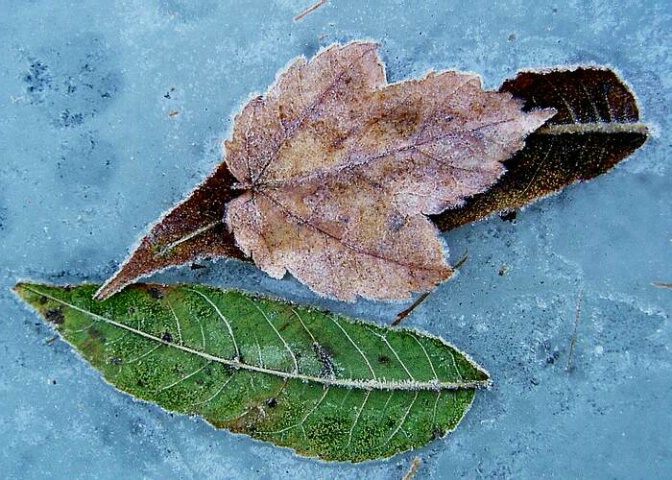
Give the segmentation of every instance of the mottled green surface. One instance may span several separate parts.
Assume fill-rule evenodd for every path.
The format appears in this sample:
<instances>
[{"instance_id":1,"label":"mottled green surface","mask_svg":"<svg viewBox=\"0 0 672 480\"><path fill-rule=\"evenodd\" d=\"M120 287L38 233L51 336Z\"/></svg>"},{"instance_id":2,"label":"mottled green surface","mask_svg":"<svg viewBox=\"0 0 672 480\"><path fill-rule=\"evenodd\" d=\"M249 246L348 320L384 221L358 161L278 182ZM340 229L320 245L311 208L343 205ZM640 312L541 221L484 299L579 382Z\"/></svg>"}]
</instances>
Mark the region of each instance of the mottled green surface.
<instances>
[{"instance_id":1,"label":"mottled green surface","mask_svg":"<svg viewBox=\"0 0 672 480\"><path fill-rule=\"evenodd\" d=\"M443 340L406 329L388 329L269 299L200 286L135 285L102 303L91 299L98 286L59 287L19 283L14 290L59 331L63 338L119 389L173 411L202 416L211 424L296 450L300 454L324 459L356 462L389 456L422 446L454 429L469 409L477 388L488 384L488 374Z\"/></svg>"}]
</instances>

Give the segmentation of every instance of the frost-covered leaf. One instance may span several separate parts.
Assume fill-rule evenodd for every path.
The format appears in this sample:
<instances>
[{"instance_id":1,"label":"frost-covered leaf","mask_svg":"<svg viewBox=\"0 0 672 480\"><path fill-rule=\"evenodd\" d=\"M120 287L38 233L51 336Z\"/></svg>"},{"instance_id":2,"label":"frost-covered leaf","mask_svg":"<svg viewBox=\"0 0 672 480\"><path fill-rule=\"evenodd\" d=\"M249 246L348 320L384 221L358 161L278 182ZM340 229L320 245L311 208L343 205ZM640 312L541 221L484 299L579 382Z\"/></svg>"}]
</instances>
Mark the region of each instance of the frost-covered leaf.
<instances>
[{"instance_id":1,"label":"frost-covered leaf","mask_svg":"<svg viewBox=\"0 0 672 480\"><path fill-rule=\"evenodd\" d=\"M301 57L282 73L267 93L250 101L235 120L232 138L225 143L225 159L240 195L226 204L226 223L240 249L272 277L280 278L288 271L318 293L349 301L359 296L375 299L403 299L415 291L427 291L452 275L434 225L425 217L462 204L465 198L485 190L503 174L502 163L522 147L524 137L539 127L555 112L551 109L522 112L520 102L507 93L483 91L478 76L455 72L431 72L421 79L388 84L376 44L357 42L329 47L309 61ZM181 233L160 251L193 239L202 232L211 237L213 224L200 220L185 234ZM101 299L116 291L127 280L114 279L98 293ZM166 231L171 229L172 219L167 219Z\"/></svg>"},{"instance_id":2,"label":"frost-covered leaf","mask_svg":"<svg viewBox=\"0 0 672 480\"><path fill-rule=\"evenodd\" d=\"M106 298L138 279L169 267L186 264L208 257L216 258L220 257L244 259L244 255L236 245L232 235L225 226L223 218L226 203L240 194L232 188L235 180L224 162L186 199L165 215L142 240L130 257L126 260L117 273L103 285L97 295L101 299Z\"/></svg>"},{"instance_id":3,"label":"frost-covered leaf","mask_svg":"<svg viewBox=\"0 0 672 480\"><path fill-rule=\"evenodd\" d=\"M648 135L647 126L640 123L639 110L635 96L613 70L594 67L582 67L571 70L552 70L540 72L521 72L514 79L506 81L500 89L525 101L525 109L553 108L558 111L544 126L528 136L524 149L505 162L506 172L492 188L468 199L462 207L445 212L432 218L442 230L448 230L486 217L495 213L513 210L529 204L535 200L553 194L576 182L589 180L608 171L643 145Z\"/></svg>"},{"instance_id":4,"label":"frost-covered leaf","mask_svg":"<svg viewBox=\"0 0 672 480\"><path fill-rule=\"evenodd\" d=\"M355 42L343 46L333 45L308 62L302 58L293 63L264 95L249 102L235 120L232 139L225 143L226 161L244 193L227 204L226 222L238 245L264 272L281 279L287 271L318 293L343 300L354 300L357 295L372 299L404 299L415 291L427 291L451 276L437 229L426 217L460 205L467 197L486 190L504 172L501 163L522 147L524 137L542 125L555 111L546 109L523 114L520 103L509 94L483 91L478 76L454 72L429 73L425 78L388 85L376 44Z\"/></svg>"},{"instance_id":5,"label":"frost-covered leaf","mask_svg":"<svg viewBox=\"0 0 672 480\"><path fill-rule=\"evenodd\" d=\"M201 416L213 425L296 450L299 454L329 460L358 462L386 457L408 450L419 448L455 429L470 407L477 388L488 385L488 374L462 353L440 339L408 329L391 329L236 291L225 291L202 286L133 285L103 303L92 299L97 286L60 287L22 283L14 287L19 296L39 312L111 385L140 399L154 402L170 411Z\"/></svg>"}]
</instances>

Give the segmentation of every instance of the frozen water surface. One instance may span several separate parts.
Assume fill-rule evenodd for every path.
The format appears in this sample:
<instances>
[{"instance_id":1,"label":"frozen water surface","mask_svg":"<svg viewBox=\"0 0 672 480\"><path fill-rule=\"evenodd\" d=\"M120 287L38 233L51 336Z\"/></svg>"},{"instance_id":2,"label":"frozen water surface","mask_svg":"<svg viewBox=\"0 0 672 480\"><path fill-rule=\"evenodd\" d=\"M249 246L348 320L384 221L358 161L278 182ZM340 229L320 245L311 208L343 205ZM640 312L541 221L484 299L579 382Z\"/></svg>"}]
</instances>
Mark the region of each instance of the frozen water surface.
<instances>
[{"instance_id":1,"label":"frozen water surface","mask_svg":"<svg viewBox=\"0 0 672 480\"><path fill-rule=\"evenodd\" d=\"M672 282L671 122L672 12L668 1L390 1L334 0L298 24L291 22L312 0L241 1L131 0L124 2L45 0L0 0L0 300L2 304L0 347L0 470L3 478L359 478L394 479L402 477L415 453L424 459L418 478L664 478L672 469L672 369L670 352L672 291L653 287L651 281ZM299 54L311 55L328 43L362 38L380 41L391 81L420 75L431 68L475 71L491 89L521 69L572 64L607 64L619 70L639 96L644 120L655 128L651 141L612 173L529 207L511 224L496 218L444 234L455 260L468 250L469 259L456 279L441 286L406 322L452 341L491 371L496 386L480 395L458 432L420 451L361 465L331 464L295 457L291 452L207 426L202 421L168 413L113 390L60 341L50 342L52 332L8 290L19 279L60 282L101 282L110 275L153 220L197 185L219 161L219 142L229 132L231 116L252 93L264 91L284 65ZM321 300L291 279L275 282L248 265L221 261L204 270L173 269L154 278L165 282L194 281L272 293L385 324L407 305L365 302L349 305ZM584 292L571 373L566 370L577 302Z\"/></svg>"}]
</instances>

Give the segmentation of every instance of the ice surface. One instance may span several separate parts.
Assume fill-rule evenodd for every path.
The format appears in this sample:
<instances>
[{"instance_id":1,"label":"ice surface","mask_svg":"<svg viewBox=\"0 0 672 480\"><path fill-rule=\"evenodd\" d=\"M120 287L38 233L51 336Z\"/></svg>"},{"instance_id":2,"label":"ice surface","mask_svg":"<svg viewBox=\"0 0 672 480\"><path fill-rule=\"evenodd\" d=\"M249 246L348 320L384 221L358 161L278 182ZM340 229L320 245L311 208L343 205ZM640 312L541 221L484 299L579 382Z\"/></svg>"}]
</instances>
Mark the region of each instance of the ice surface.
<instances>
[{"instance_id":1,"label":"ice surface","mask_svg":"<svg viewBox=\"0 0 672 480\"><path fill-rule=\"evenodd\" d=\"M2 478L401 478L416 453L424 459L418 478L572 478L663 478L672 470L672 360L671 291L651 286L652 281L672 282L672 206L671 195L672 11L667 0L628 2L598 0L577 2L334 0L299 23L291 22L312 0L241 1L133 0L123 2L43 0L0 0L0 300L2 304L0 349L0 470ZM640 97L644 120L654 126L657 134L623 166L589 184L579 185L523 211L513 225L496 218L445 234L454 260L468 250L469 259L455 280L443 285L405 322L454 342L492 372L495 387L481 394L458 431L420 451L362 465L327 464L295 457L291 452L207 426L201 421L174 415L116 392L69 350L8 289L19 279L61 282L103 281L110 275L153 220L197 185L219 161L219 142L229 133L231 116L252 93L264 91L279 69L298 54L311 55L328 43L362 38L380 41L391 81L419 75L431 68L475 71L491 89L520 69L571 64L606 64L618 69ZM293 280L273 281L249 265L221 261L203 270L173 269L154 278L165 282L196 281L272 293L387 324L408 304L357 303L349 306L319 299ZM584 292L572 367L566 370L580 292Z\"/></svg>"}]
</instances>

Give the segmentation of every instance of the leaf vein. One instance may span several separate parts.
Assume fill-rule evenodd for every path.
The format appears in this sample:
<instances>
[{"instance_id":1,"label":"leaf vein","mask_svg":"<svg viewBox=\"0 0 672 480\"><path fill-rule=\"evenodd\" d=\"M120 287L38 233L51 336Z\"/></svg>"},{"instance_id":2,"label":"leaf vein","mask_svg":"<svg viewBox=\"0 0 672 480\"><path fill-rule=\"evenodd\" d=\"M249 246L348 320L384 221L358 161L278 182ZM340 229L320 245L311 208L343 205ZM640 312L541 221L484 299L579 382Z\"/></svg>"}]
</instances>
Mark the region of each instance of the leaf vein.
<instances>
[{"instance_id":1,"label":"leaf vein","mask_svg":"<svg viewBox=\"0 0 672 480\"><path fill-rule=\"evenodd\" d=\"M157 343L156 348L165 346L215 362L232 367L254 372L262 373L281 378L315 383L328 386L362 389L391 390L411 391L444 389L451 390L479 388L488 386L490 381L478 380L473 380L462 382L442 382L438 385L434 382L402 381L378 379L371 379L363 380L357 379L327 378L268 369L220 357L183 345L172 343L133 327L84 309L44 292L27 287L26 289L36 294L41 295L72 309L108 324Z\"/></svg>"}]
</instances>

